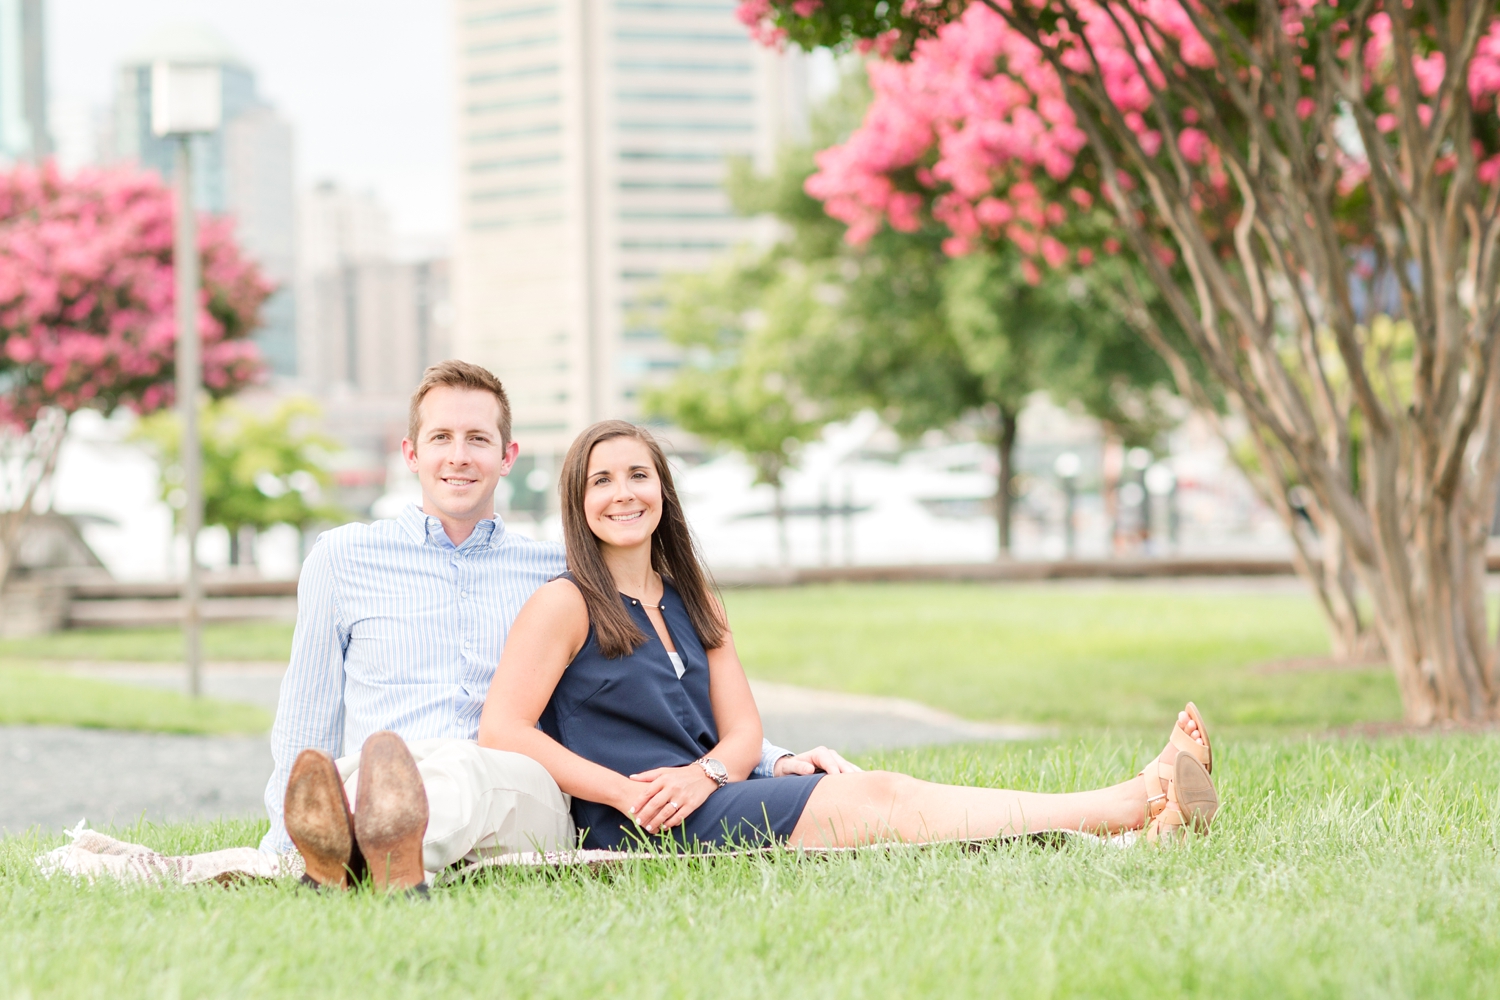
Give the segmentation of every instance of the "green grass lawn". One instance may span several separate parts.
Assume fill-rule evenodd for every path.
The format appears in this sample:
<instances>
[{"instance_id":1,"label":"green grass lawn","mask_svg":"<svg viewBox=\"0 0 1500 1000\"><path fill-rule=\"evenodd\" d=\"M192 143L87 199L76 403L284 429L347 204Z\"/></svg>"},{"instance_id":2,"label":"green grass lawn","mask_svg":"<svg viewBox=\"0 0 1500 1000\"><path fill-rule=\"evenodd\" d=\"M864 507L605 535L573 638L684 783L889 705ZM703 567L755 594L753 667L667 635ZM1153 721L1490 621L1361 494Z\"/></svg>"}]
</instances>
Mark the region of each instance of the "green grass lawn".
<instances>
[{"instance_id":1,"label":"green grass lawn","mask_svg":"<svg viewBox=\"0 0 1500 1000\"><path fill-rule=\"evenodd\" d=\"M259 707L204 698L192 699L176 693L18 667L0 666L0 724L59 725L158 732L222 734L263 732L270 728L271 715Z\"/></svg>"},{"instance_id":2,"label":"green grass lawn","mask_svg":"<svg viewBox=\"0 0 1500 1000\"><path fill-rule=\"evenodd\" d=\"M302 891L289 884L185 888L44 881L29 860L52 840L0 840L0 994L15 997L544 997L1073 997L1488 997L1500 995L1499 739L1465 735L1378 741L1282 738L1223 742L1216 767L1226 805L1212 836L1177 849L999 845L972 852L952 848L799 862L791 858L651 861L600 875L508 872L437 890L429 903ZM1158 746L1133 739L1093 736L1056 745L937 749L866 759L941 780L1068 790L1118 780ZM175 853L255 842L261 823L221 824L127 830L126 835Z\"/></svg>"},{"instance_id":3,"label":"green grass lawn","mask_svg":"<svg viewBox=\"0 0 1500 1000\"><path fill-rule=\"evenodd\" d=\"M131 629L79 629L26 638L0 639L0 660L140 661L149 662L174 662L183 659L183 642L181 631L173 626ZM285 661L289 655L294 625L282 622L210 623L202 631L202 645L204 658L211 661Z\"/></svg>"},{"instance_id":4,"label":"green grass lawn","mask_svg":"<svg viewBox=\"0 0 1500 1000\"><path fill-rule=\"evenodd\" d=\"M1074 727L1158 725L1192 697L1216 724L1313 728L1401 717L1396 687L1387 670L1261 672L1255 668L1269 661L1327 654L1327 638L1310 597L1300 591L1144 586L1006 586L928 583L908 585L867 584L728 591L725 596L739 650L750 676L817 688L906 697L974 719L1048 723ZM173 660L181 658L181 634L171 629L79 631L0 643L0 661L77 660ZM291 626L283 624L209 625L204 646L209 660L285 660L290 650Z\"/></svg>"},{"instance_id":5,"label":"green grass lawn","mask_svg":"<svg viewBox=\"0 0 1500 1000\"><path fill-rule=\"evenodd\" d=\"M737 646L750 676L812 687L906 697L973 719L1057 723L1067 726L1156 725L1191 698L1208 714L1211 723L1313 727L1400 718L1398 688L1387 669L1263 673L1253 668L1271 661L1327 655L1328 639L1310 596L1298 591L1276 592L1134 586L1005 586L929 583L910 585L837 585L793 589L730 591L725 595Z\"/></svg>"}]
</instances>

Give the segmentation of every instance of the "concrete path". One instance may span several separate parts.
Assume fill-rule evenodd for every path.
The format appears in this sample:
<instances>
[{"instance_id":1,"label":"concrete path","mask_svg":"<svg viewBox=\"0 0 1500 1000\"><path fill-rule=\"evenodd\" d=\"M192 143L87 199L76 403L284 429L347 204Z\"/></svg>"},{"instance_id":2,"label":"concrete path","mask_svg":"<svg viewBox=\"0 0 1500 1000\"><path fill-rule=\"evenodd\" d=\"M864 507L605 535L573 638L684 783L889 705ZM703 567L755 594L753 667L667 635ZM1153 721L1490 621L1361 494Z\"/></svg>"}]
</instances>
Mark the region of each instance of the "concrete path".
<instances>
[{"instance_id":1,"label":"concrete path","mask_svg":"<svg viewBox=\"0 0 1500 1000\"><path fill-rule=\"evenodd\" d=\"M262 795L273 766L267 738L179 736L46 727L0 727L0 831L17 833L37 825L50 833L86 817L93 826L131 823L143 817L154 822L263 814ZM852 754L875 750L963 742L1030 739L1048 736L1049 730L1038 727L974 723L905 699L844 694L752 681L768 740L799 752L821 744ZM279 663L215 663L206 666L202 683L207 696L259 705L274 711L285 666ZM185 669L176 664L78 662L59 668L78 675L186 692Z\"/></svg>"},{"instance_id":2,"label":"concrete path","mask_svg":"<svg viewBox=\"0 0 1500 1000\"><path fill-rule=\"evenodd\" d=\"M262 795L273 764L266 736L214 737L120 732L44 726L0 726L0 833L18 834L34 827L51 836L85 818L93 828L131 824L141 819L162 822L263 815Z\"/></svg>"}]
</instances>

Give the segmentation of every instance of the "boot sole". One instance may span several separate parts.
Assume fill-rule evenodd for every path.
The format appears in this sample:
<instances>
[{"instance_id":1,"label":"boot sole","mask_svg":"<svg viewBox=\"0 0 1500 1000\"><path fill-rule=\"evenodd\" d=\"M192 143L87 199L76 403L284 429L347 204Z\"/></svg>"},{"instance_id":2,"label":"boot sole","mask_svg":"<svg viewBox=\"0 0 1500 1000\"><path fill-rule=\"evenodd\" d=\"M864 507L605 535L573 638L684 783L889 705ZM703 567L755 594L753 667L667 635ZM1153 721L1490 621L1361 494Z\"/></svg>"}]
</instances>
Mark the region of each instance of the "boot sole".
<instances>
[{"instance_id":1,"label":"boot sole","mask_svg":"<svg viewBox=\"0 0 1500 1000\"><path fill-rule=\"evenodd\" d=\"M384 731L369 736L362 749L354 819L355 834L373 884L380 889L410 889L422 884L426 878L422 863L422 839L426 829L429 813L425 788L415 762L404 742L394 732Z\"/></svg>"},{"instance_id":2,"label":"boot sole","mask_svg":"<svg viewBox=\"0 0 1500 1000\"><path fill-rule=\"evenodd\" d=\"M308 877L320 885L347 886L355 845L355 831L343 786L332 760L325 752L307 748L298 755L289 776L284 802L284 822L289 835L303 857Z\"/></svg>"}]
</instances>

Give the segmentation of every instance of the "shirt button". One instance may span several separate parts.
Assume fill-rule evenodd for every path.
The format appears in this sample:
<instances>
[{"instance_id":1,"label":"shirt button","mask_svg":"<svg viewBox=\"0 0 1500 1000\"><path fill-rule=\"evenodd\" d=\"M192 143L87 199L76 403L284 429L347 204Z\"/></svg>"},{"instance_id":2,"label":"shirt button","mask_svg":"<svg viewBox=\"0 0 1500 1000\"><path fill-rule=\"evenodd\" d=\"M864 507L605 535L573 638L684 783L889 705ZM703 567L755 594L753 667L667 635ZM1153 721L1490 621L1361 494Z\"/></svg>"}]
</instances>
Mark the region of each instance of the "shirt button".
<instances>
[{"instance_id":1,"label":"shirt button","mask_svg":"<svg viewBox=\"0 0 1500 1000\"><path fill-rule=\"evenodd\" d=\"M466 649L470 648L471 644L470 640L465 640L463 644L464 648Z\"/></svg>"},{"instance_id":2,"label":"shirt button","mask_svg":"<svg viewBox=\"0 0 1500 1000\"><path fill-rule=\"evenodd\" d=\"M461 590L460 595L461 599L467 597L467 591L463 590Z\"/></svg>"}]
</instances>

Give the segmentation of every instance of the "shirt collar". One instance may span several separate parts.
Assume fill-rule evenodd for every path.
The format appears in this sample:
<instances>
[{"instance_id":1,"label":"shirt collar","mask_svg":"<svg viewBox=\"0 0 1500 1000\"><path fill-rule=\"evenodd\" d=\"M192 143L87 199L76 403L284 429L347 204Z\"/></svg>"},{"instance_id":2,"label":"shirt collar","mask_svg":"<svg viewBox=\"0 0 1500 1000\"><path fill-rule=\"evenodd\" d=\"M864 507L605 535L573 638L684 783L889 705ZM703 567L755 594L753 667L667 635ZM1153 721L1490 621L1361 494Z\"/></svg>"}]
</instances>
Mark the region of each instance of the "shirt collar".
<instances>
[{"instance_id":1,"label":"shirt collar","mask_svg":"<svg viewBox=\"0 0 1500 1000\"><path fill-rule=\"evenodd\" d=\"M502 543L506 527L498 514L477 523L473 533L464 541L463 545L455 547L445 532L439 519L424 512L419 504L411 503L402 508L397 521L417 544L430 543L451 548L496 548Z\"/></svg>"}]
</instances>

